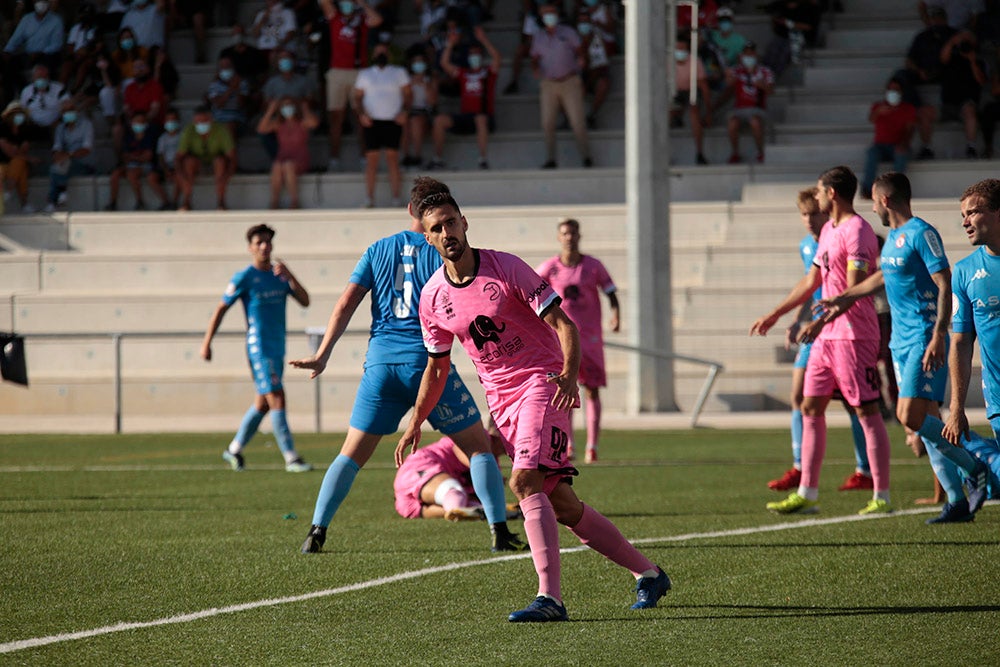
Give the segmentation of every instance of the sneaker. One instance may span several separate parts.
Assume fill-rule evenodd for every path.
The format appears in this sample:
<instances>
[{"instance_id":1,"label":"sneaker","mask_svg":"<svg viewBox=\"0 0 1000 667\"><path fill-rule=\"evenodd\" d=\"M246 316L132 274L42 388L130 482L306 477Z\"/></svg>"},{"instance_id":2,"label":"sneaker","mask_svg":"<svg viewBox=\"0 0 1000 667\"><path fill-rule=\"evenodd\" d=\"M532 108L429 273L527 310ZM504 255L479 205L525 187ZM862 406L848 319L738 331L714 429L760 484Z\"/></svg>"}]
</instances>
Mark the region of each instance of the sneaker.
<instances>
[{"instance_id":1,"label":"sneaker","mask_svg":"<svg viewBox=\"0 0 1000 667\"><path fill-rule=\"evenodd\" d=\"M873 498L867 505L858 512L859 515L880 514L885 514L892 513L893 510L887 501L881 499Z\"/></svg>"},{"instance_id":2,"label":"sneaker","mask_svg":"<svg viewBox=\"0 0 1000 667\"><path fill-rule=\"evenodd\" d=\"M583 163L582 163L584 168L589 168L593 167L593 162L592 158L588 157L584 158Z\"/></svg>"},{"instance_id":3,"label":"sneaker","mask_svg":"<svg viewBox=\"0 0 1000 667\"><path fill-rule=\"evenodd\" d=\"M234 454L226 450L222 454L222 458L227 462L228 462L233 471L242 471L244 468L244 459L241 453Z\"/></svg>"},{"instance_id":4,"label":"sneaker","mask_svg":"<svg viewBox=\"0 0 1000 667\"><path fill-rule=\"evenodd\" d=\"M963 485L966 491L969 510L972 513L978 512L985 501L988 493L987 484L989 476L989 471L987 466L980 461L977 461L977 465L973 474L968 477Z\"/></svg>"},{"instance_id":5,"label":"sneaker","mask_svg":"<svg viewBox=\"0 0 1000 667\"><path fill-rule=\"evenodd\" d=\"M568 621L568 616L565 607L550 598L543 596L538 596L526 608L511 613L508 618L509 622L547 622Z\"/></svg>"},{"instance_id":6,"label":"sneaker","mask_svg":"<svg viewBox=\"0 0 1000 667\"><path fill-rule=\"evenodd\" d=\"M969 522L974 520L975 514L970 511L970 507L968 501L964 498L954 503L945 503L939 516L926 520L925 524L956 523Z\"/></svg>"},{"instance_id":7,"label":"sneaker","mask_svg":"<svg viewBox=\"0 0 1000 667\"><path fill-rule=\"evenodd\" d=\"M523 541L514 533L508 531L506 535L493 534L493 540L491 550L493 553L506 552L521 552L529 550L529 545Z\"/></svg>"},{"instance_id":8,"label":"sneaker","mask_svg":"<svg viewBox=\"0 0 1000 667\"><path fill-rule=\"evenodd\" d=\"M305 554L312 553L317 553L321 551L325 542L327 529L326 527L314 524L311 527L307 536L301 548L301 553Z\"/></svg>"},{"instance_id":9,"label":"sneaker","mask_svg":"<svg viewBox=\"0 0 1000 667\"><path fill-rule=\"evenodd\" d=\"M965 152L965 157L968 159L978 159L979 157L977 149L973 145L968 145Z\"/></svg>"},{"instance_id":10,"label":"sneaker","mask_svg":"<svg viewBox=\"0 0 1000 667\"><path fill-rule=\"evenodd\" d=\"M431 171L445 168L445 162L441 159L437 158L433 158L427 162L425 168L429 171Z\"/></svg>"},{"instance_id":11,"label":"sneaker","mask_svg":"<svg viewBox=\"0 0 1000 667\"><path fill-rule=\"evenodd\" d=\"M512 81L504 88L503 93L505 95L515 94L519 92L519 83L515 80Z\"/></svg>"},{"instance_id":12,"label":"sneaker","mask_svg":"<svg viewBox=\"0 0 1000 667\"><path fill-rule=\"evenodd\" d=\"M548 160L542 165L541 169L556 169L557 167L557 163L553 160Z\"/></svg>"},{"instance_id":13,"label":"sneaker","mask_svg":"<svg viewBox=\"0 0 1000 667\"><path fill-rule=\"evenodd\" d=\"M585 452L585 463L589 464L597 462L598 458L598 453L596 448L588 447Z\"/></svg>"},{"instance_id":14,"label":"sneaker","mask_svg":"<svg viewBox=\"0 0 1000 667\"><path fill-rule=\"evenodd\" d=\"M763 152L759 152L756 157L756 162L759 164L763 164L765 160Z\"/></svg>"},{"instance_id":15,"label":"sneaker","mask_svg":"<svg viewBox=\"0 0 1000 667\"><path fill-rule=\"evenodd\" d=\"M869 475L856 471L846 479L838 489L839 491L858 490L874 490L874 485L873 478Z\"/></svg>"},{"instance_id":16,"label":"sneaker","mask_svg":"<svg viewBox=\"0 0 1000 667\"><path fill-rule=\"evenodd\" d=\"M68 200L68 195L66 191L62 191L57 195L56 205L60 207L65 206Z\"/></svg>"},{"instance_id":17,"label":"sneaker","mask_svg":"<svg viewBox=\"0 0 1000 667\"><path fill-rule=\"evenodd\" d=\"M157 211L170 211L174 209L175 207L169 202L164 202L158 207Z\"/></svg>"},{"instance_id":18,"label":"sneaker","mask_svg":"<svg viewBox=\"0 0 1000 667\"><path fill-rule=\"evenodd\" d=\"M567 460L571 462L575 460L575 449L572 443L567 445L567 450L566 457L567 455Z\"/></svg>"},{"instance_id":19,"label":"sneaker","mask_svg":"<svg viewBox=\"0 0 1000 667\"><path fill-rule=\"evenodd\" d=\"M109 212L113 212L117 211L118 207L117 208L117 203L113 201L111 201L104 207L104 211Z\"/></svg>"},{"instance_id":20,"label":"sneaker","mask_svg":"<svg viewBox=\"0 0 1000 667\"><path fill-rule=\"evenodd\" d=\"M702 153L698 153L696 156L696 163L699 165L708 165L709 163L706 158Z\"/></svg>"},{"instance_id":21,"label":"sneaker","mask_svg":"<svg viewBox=\"0 0 1000 667\"><path fill-rule=\"evenodd\" d=\"M29 203L27 203L22 206L21 212L24 214L32 214L36 212L35 207Z\"/></svg>"},{"instance_id":22,"label":"sneaker","mask_svg":"<svg viewBox=\"0 0 1000 667\"><path fill-rule=\"evenodd\" d=\"M811 514L819 511L818 501L806 499L796 492L792 492L785 500L767 503L765 508L771 511L780 514Z\"/></svg>"},{"instance_id":23,"label":"sneaker","mask_svg":"<svg viewBox=\"0 0 1000 667\"><path fill-rule=\"evenodd\" d=\"M361 207L367 209L374 208L374 203L371 197L366 197L363 202Z\"/></svg>"},{"instance_id":24,"label":"sneaker","mask_svg":"<svg viewBox=\"0 0 1000 667\"><path fill-rule=\"evenodd\" d=\"M146 206L144 202L145 201L140 200L135 203L134 210L137 211L142 211L146 210Z\"/></svg>"},{"instance_id":25,"label":"sneaker","mask_svg":"<svg viewBox=\"0 0 1000 667\"><path fill-rule=\"evenodd\" d=\"M44 213L54 213L56 210L56 206L54 203L50 202L48 203L47 203L43 210Z\"/></svg>"},{"instance_id":26,"label":"sneaker","mask_svg":"<svg viewBox=\"0 0 1000 667\"><path fill-rule=\"evenodd\" d=\"M767 483L768 488L777 491L786 491L798 488L801 480L801 470L793 467L785 472L781 478L772 480Z\"/></svg>"},{"instance_id":27,"label":"sneaker","mask_svg":"<svg viewBox=\"0 0 1000 667\"><path fill-rule=\"evenodd\" d=\"M659 599L671 589L671 582L669 578L663 570L658 568L660 573L654 577L643 577L638 580L636 584L636 592L637 600L631 607L631 609L644 609L655 608Z\"/></svg>"},{"instance_id":28,"label":"sneaker","mask_svg":"<svg viewBox=\"0 0 1000 667\"><path fill-rule=\"evenodd\" d=\"M473 507L456 507L445 511L444 520L453 521L460 521L479 520L481 517L481 508Z\"/></svg>"},{"instance_id":29,"label":"sneaker","mask_svg":"<svg viewBox=\"0 0 1000 667\"><path fill-rule=\"evenodd\" d=\"M285 468L286 472L298 473L311 471L314 468L300 457L298 457L290 462L286 463Z\"/></svg>"},{"instance_id":30,"label":"sneaker","mask_svg":"<svg viewBox=\"0 0 1000 667\"><path fill-rule=\"evenodd\" d=\"M738 164L742 162L742 161L741 157L737 154L733 153L729 158L727 162L729 164Z\"/></svg>"},{"instance_id":31,"label":"sneaker","mask_svg":"<svg viewBox=\"0 0 1000 667\"><path fill-rule=\"evenodd\" d=\"M488 160L484 158L480 158L478 162L478 166L480 170L486 170L490 169Z\"/></svg>"},{"instance_id":32,"label":"sneaker","mask_svg":"<svg viewBox=\"0 0 1000 667\"><path fill-rule=\"evenodd\" d=\"M930 160L935 158L935 152L930 148L925 146L918 152L917 156L917 160Z\"/></svg>"}]
</instances>

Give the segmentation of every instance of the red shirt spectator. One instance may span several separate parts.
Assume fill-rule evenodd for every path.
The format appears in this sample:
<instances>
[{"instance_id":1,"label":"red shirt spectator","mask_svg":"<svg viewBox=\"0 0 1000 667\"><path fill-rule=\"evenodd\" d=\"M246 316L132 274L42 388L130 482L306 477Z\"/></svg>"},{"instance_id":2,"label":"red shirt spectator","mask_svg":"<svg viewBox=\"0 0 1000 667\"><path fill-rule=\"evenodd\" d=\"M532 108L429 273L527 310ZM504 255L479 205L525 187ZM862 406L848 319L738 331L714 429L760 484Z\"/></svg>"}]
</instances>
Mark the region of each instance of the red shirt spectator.
<instances>
[{"instance_id":1,"label":"red shirt spectator","mask_svg":"<svg viewBox=\"0 0 1000 667\"><path fill-rule=\"evenodd\" d=\"M149 78L144 81L136 78L126 87L123 94L124 104L129 115L138 112L146 114L150 123L162 124L165 102L165 92L159 81Z\"/></svg>"},{"instance_id":2,"label":"red shirt spectator","mask_svg":"<svg viewBox=\"0 0 1000 667\"><path fill-rule=\"evenodd\" d=\"M870 117L874 125L874 144L899 145L909 143L911 131L916 121L916 108L911 104L905 101L893 106L886 101L880 100L872 105Z\"/></svg>"},{"instance_id":3,"label":"red shirt spectator","mask_svg":"<svg viewBox=\"0 0 1000 667\"><path fill-rule=\"evenodd\" d=\"M749 108L754 107L762 109L766 108L766 94L763 90L774 85L774 75L768 67L754 63L754 67L750 68L742 63L732 70L732 76L735 81L735 108Z\"/></svg>"},{"instance_id":4,"label":"red shirt spectator","mask_svg":"<svg viewBox=\"0 0 1000 667\"><path fill-rule=\"evenodd\" d=\"M368 27L365 14L361 12L356 12L348 16L339 13L330 20L330 59L329 68L344 69L359 69L368 66Z\"/></svg>"},{"instance_id":5,"label":"red shirt spectator","mask_svg":"<svg viewBox=\"0 0 1000 667\"><path fill-rule=\"evenodd\" d=\"M484 113L493 116L495 107L495 100L496 74L489 68L484 67L474 70L460 67L458 77L460 88L460 112L477 114Z\"/></svg>"}]
</instances>

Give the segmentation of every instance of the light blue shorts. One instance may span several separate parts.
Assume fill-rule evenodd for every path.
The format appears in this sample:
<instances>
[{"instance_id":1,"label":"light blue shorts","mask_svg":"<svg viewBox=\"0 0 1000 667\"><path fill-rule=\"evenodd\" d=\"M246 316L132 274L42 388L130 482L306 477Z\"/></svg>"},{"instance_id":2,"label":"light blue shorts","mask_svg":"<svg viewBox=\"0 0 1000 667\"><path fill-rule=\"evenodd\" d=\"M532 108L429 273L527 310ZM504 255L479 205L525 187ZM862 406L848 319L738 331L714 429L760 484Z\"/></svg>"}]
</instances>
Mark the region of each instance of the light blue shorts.
<instances>
[{"instance_id":1,"label":"light blue shorts","mask_svg":"<svg viewBox=\"0 0 1000 667\"><path fill-rule=\"evenodd\" d=\"M282 357L270 357L260 354L247 354L257 394L264 395L284 389L282 382L284 364Z\"/></svg>"},{"instance_id":2,"label":"light blue shorts","mask_svg":"<svg viewBox=\"0 0 1000 667\"><path fill-rule=\"evenodd\" d=\"M926 347L922 345L912 345L907 347L891 350L894 371L898 387L898 396L906 398L918 398L936 401L940 403L944 400L946 383L948 378L948 370L946 365L931 372L925 372L922 368L922 360Z\"/></svg>"},{"instance_id":3,"label":"light blue shorts","mask_svg":"<svg viewBox=\"0 0 1000 667\"><path fill-rule=\"evenodd\" d=\"M793 368L798 369L805 369L809 358L812 347L812 343L800 343L798 350L793 363Z\"/></svg>"}]
</instances>

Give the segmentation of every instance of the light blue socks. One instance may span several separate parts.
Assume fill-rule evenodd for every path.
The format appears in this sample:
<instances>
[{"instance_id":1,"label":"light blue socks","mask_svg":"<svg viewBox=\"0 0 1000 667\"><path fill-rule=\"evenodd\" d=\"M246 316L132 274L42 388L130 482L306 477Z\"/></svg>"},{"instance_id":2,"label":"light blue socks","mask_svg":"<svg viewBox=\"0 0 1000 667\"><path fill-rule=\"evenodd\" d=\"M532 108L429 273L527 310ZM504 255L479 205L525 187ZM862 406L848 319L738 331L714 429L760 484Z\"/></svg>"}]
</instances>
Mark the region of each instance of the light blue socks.
<instances>
[{"instance_id":1,"label":"light blue socks","mask_svg":"<svg viewBox=\"0 0 1000 667\"><path fill-rule=\"evenodd\" d=\"M347 455L339 454L329 467L324 477L317 500L312 521L312 525L328 526L339 507L348 494L360 468L356 462Z\"/></svg>"}]
</instances>

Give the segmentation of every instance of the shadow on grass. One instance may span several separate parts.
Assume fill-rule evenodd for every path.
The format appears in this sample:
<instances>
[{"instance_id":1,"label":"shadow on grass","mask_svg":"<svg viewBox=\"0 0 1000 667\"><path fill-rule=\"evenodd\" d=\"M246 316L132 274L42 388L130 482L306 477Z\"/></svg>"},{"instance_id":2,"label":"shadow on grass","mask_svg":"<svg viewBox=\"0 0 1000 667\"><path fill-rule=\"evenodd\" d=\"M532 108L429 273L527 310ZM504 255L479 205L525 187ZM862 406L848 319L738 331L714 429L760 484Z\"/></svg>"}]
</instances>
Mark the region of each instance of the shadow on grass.
<instances>
[{"instance_id":1,"label":"shadow on grass","mask_svg":"<svg viewBox=\"0 0 1000 667\"><path fill-rule=\"evenodd\" d=\"M623 621L633 622L637 620L658 621L670 620L677 621L734 620L750 619L755 620L827 617L900 616L933 615L942 614L1000 613L1000 605L890 606L847 606L841 607L819 606L767 605L687 605L673 606L665 605L657 608L670 613L669 617L660 614L639 613L611 618L574 618L571 611L570 622L603 623L610 621ZM685 614L686 610L694 613Z\"/></svg>"}]
</instances>

